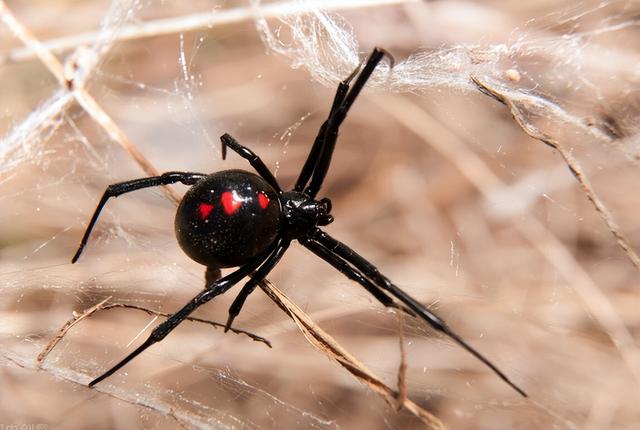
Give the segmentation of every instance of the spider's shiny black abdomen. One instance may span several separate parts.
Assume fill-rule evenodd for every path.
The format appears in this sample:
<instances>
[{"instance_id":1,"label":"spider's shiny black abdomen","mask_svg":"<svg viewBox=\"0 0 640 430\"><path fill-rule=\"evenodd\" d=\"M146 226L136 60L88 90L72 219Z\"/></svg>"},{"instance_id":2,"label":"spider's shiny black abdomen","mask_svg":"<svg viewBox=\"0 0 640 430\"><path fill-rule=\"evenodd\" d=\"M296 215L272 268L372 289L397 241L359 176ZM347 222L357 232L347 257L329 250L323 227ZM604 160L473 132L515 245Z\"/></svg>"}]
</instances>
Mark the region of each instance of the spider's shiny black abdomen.
<instances>
[{"instance_id":1,"label":"spider's shiny black abdomen","mask_svg":"<svg viewBox=\"0 0 640 430\"><path fill-rule=\"evenodd\" d=\"M282 212L276 191L262 178L252 173L242 170L227 170L208 175L190 188L183 198L176 213L175 228L177 239L181 247L188 256L197 262L210 267L225 268L239 266L251 260L268 249L279 233L282 219Z\"/></svg>"}]
</instances>

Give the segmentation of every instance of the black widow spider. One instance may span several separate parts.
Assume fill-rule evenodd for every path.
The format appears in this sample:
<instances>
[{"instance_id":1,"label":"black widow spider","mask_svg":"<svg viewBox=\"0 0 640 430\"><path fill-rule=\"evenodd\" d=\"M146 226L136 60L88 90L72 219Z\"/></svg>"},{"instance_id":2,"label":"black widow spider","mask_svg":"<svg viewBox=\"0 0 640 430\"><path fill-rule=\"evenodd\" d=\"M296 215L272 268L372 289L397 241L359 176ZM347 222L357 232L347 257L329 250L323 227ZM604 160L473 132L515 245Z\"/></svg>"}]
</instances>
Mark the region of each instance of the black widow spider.
<instances>
[{"instance_id":1,"label":"black widow spider","mask_svg":"<svg viewBox=\"0 0 640 430\"><path fill-rule=\"evenodd\" d=\"M185 172L170 172L154 177L138 179L109 185L97 206L72 261L76 262L80 256L102 209L109 198L144 188L179 183L192 186L185 194L177 210L175 221L176 236L181 247L190 258L206 266L204 289L181 309L155 328L145 342L112 368L89 383L90 387L108 377L150 346L163 339L196 309L213 298L224 293L248 275L249 279L231 305L225 331L229 329L248 296L279 262L293 240L298 242L352 280L360 284L384 306L398 308L412 316L420 318L436 329L446 334L491 369L503 380L523 396L528 396L493 364L450 329L444 321L395 285L372 264L346 245L333 238L319 228L332 223L331 202L328 198L315 199L329 168L340 127L353 103L378 64L386 54L393 64L393 58L382 49L375 48L362 68L358 67L348 78L339 84L328 118L321 127L295 185L292 191L283 191L270 171L257 155L227 134L221 135L223 160L228 147L247 160L260 176L243 170L229 170L208 174ZM236 270L222 278L220 269L240 266ZM396 304L393 298L399 300L403 305Z\"/></svg>"}]
</instances>

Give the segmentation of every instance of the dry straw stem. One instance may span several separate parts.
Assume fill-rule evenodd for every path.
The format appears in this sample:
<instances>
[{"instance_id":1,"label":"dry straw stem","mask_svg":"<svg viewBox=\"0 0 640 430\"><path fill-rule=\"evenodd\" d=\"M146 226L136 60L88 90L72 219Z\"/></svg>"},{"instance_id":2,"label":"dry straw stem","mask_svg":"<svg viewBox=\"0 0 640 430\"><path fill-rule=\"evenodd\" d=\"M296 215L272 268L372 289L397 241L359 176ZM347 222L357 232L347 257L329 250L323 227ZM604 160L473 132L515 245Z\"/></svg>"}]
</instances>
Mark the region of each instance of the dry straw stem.
<instances>
[{"instance_id":1,"label":"dry straw stem","mask_svg":"<svg viewBox=\"0 0 640 430\"><path fill-rule=\"evenodd\" d=\"M543 258L557 271L567 284L573 288L620 352L623 360L640 386L640 353L630 332L612 303L572 254L560 240L534 217L522 213L513 223L513 227L522 233L525 238L535 247ZM507 186L501 180L468 146L464 141L447 128L428 115L420 106L402 97L389 95L382 98L376 98L377 105L401 124L422 139L452 163L465 178L486 198L490 198L494 190Z\"/></svg>"},{"instance_id":2,"label":"dry straw stem","mask_svg":"<svg viewBox=\"0 0 640 430\"><path fill-rule=\"evenodd\" d=\"M507 106L519 127L529 136L544 143L559 152L570 170L579 183L581 188L609 229L622 249L636 269L640 272L640 258L621 231L610 212L595 192L588 178L577 161L567 149L557 140L543 132L526 119L526 114L532 103L525 98L519 101L512 99L498 89L480 80L472 75L471 79L481 92L492 97Z\"/></svg>"},{"instance_id":3,"label":"dry straw stem","mask_svg":"<svg viewBox=\"0 0 640 430\"><path fill-rule=\"evenodd\" d=\"M85 318L91 315L101 308L107 301L111 299L111 295L97 304L87 309L77 317L75 316L64 324L53 339L48 343L38 355L36 359L36 363L37 367L40 367L48 355L63 338L70 329Z\"/></svg>"},{"instance_id":4,"label":"dry straw stem","mask_svg":"<svg viewBox=\"0 0 640 430\"><path fill-rule=\"evenodd\" d=\"M115 36L114 41L124 41L191 31L201 28L232 24L253 19L257 16L253 7L239 7L223 10L217 10L205 13L198 13L172 18L153 20L133 25L124 25ZM325 0L323 1L289 2L281 2L260 6L260 16L264 18L272 18L281 16L285 14L297 14L320 8L327 11L336 10L361 9L369 7L377 7L396 4L416 3L420 0ZM81 46L92 44L99 40L100 32L88 32L79 34L42 41L41 46L47 50L58 53L62 53ZM0 57L0 65L4 62L17 62L32 59L37 53L29 47L19 47L11 50L5 55Z\"/></svg>"},{"instance_id":5,"label":"dry straw stem","mask_svg":"<svg viewBox=\"0 0 640 430\"><path fill-rule=\"evenodd\" d=\"M385 384L359 361L340 345L327 333L318 326L296 305L292 302L279 290L265 279L260 285L261 289L294 321L309 343L317 350L336 362L349 372L357 379L379 395L389 404L399 409L403 407L420 419L429 429L445 429L444 424L436 417L422 408L412 401L403 396L402 383L399 391L394 390ZM400 381L403 378L401 369Z\"/></svg>"}]
</instances>

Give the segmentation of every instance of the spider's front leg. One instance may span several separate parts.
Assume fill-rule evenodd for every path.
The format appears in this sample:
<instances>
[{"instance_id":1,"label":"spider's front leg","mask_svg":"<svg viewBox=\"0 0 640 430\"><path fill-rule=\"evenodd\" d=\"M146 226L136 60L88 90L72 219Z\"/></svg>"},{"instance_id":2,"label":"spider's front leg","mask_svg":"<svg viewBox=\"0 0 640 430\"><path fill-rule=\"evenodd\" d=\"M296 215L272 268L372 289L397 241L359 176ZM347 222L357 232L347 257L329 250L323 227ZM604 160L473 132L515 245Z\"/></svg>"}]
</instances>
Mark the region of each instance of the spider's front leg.
<instances>
[{"instance_id":1,"label":"spider's front leg","mask_svg":"<svg viewBox=\"0 0 640 430\"><path fill-rule=\"evenodd\" d=\"M339 85L332 108L326 121L321 127L297 181L294 190L303 191L311 198L315 198L323 183L330 165L338 134L340 128L354 102L384 56L388 57L393 67L393 57L385 51L379 48L375 48L362 68L358 67L349 78ZM352 86L349 89L349 81L357 76Z\"/></svg>"},{"instance_id":2,"label":"spider's front leg","mask_svg":"<svg viewBox=\"0 0 640 430\"><path fill-rule=\"evenodd\" d=\"M323 146L327 127L329 119L342 104L349 90L350 83L357 75L361 68L360 64L352 73L349 77L340 82L336 91L330 112L328 117L320 128L305 162L294 187L294 191L303 191L312 174Z\"/></svg>"},{"instance_id":3,"label":"spider's front leg","mask_svg":"<svg viewBox=\"0 0 640 430\"><path fill-rule=\"evenodd\" d=\"M226 160L226 150L228 146L231 149L243 158L246 159L262 178L266 180L278 193L281 193L282 191L277 181L271 172L261 159L250 149L242 145L235 139L227 133L226 133L220 137L222 144L222 159Z\"/></svg>"},{"instance_id":4,"label":"spider's front leg","mask_svg":"<svg viewBox=\"0 0 640 430\"><path fill-rule=\"evenodd\" d=\"M172 184L180 182L186 185L192 185L207 176L205 174L189 172L168 172L159 176L137 179L109 185L105 191L96 208L81 240L78 248L72 259L72 263L75 263L79 258L85 246L97 220L103 208L109 199L127 193L140 189Z\"/></svg>"}]
</instances>

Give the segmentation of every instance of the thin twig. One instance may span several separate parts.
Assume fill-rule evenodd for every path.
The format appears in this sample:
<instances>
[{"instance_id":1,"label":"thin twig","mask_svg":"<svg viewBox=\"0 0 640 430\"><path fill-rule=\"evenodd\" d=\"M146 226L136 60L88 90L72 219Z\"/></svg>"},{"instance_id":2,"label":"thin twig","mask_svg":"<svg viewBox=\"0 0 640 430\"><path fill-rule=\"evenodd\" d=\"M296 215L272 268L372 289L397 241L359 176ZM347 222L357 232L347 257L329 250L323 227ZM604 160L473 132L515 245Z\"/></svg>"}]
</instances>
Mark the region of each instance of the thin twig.
<instances>
[{"instance_id":1,"label":"thin twig","mask_svg":"<svg viewBox=\"0 0 640 430\"><path fill-rule=\"evenodd\" d=\"M94 313L109 300L113 297L109 296L97 304L87 309L81 314L79 316L75 316L64 324L53 339L48 343L38 355L36 359L36 366L39 368L49 354L64 337L69 330L83 319L93 314Z\"/></svg>"},{"instance_id":2,"label":"thin twig","mask_svg":"<svg viewBox=\"0 0 640 430\"><path fill-rule=\"evenodd\" d=\"M339 344L296 305L287 298L284 294L268 281L264 279L260 286L270 299L276 303L296 324L307 340L314 348L336 362L350 373L357 379L379 395L389 404L398 408L404 407L418 418L431 429L445 429L444 425L441 420L409 399L401 397L399 392L389 387Z\"/></svg>"},{"instance_id":3,"label":"thin twig","mask_svg":"<svg viewBox=\"0 0 640 430\"><path fill-rule=\"evenodd\" d=\"M137 310L145 312L150 315L166 317L170 317L172 314L152 310L141 306L119 303L106 304L107 301L111 299L111 295L99 303L85 310L82 314L75 316L64 324L53 339L48 343L36 359L37 366L41 366L44 361L49 354L64 337L70 329L84 319L99 311L104 311L112 309L120 308ZM272 348L271 341L247 331L230 327L229 330L236 334L243 334L255 341L264 343L270 348ZM185 317L186 320L210 325L217 328L225 328L225 324L220 323L204 319L193 317Z\"/></svg>"},{"instance_id":4,"label":"thin twig","mask_svg":"<svg viewBox=\"0 0 640 430\"><path fill-rule=\"evenodd\" d=\"M161 316L167 318L173 314L152 310L141 306L119 303L108 304L104 306L99 310L107 310L115 308L120 308L138 310L145 312L150 315L157 316ZM267 339L263 337L244 330L231 327L227 330L237 334L243 334L255 341L263 343L272 349L272 343ZM217 328L226 328L225 324L213 321L195 317L185 317L186 320L210 325Z\"/></svg>"},{"instance_id":5,"label":"thin twig","mask_svg":"<svg viewBox=\"0 0 640 430\"><path fill-rule=\"evenodd\" d=\"M479 80L476 76L471 76L472 81L482 93L486 94L494 98L508 107L514 119L521 129L529 136L546 144L560 153L571 172L578 182L581 188L607 226L619 245L637 270L640 271L640 258L621 231L620 227L615 222L611 213L596 193L587 176L578 162L569 151L554 138L543 132L526 119L526 106L520 102L515 102L496 88Z\"/></svg>"},{"instance_id":6,"label":"thin twig","mask_svg":"<svg viewBox=\"0 0 640 430\"><path fill-rule=\"evenodd\" d=\"M185 32L248 21L256 17L252 7L238 7L234 8L193 14L177 17L141 22L124 26L116 33L114 41L125 41ZM282 2L263 5L260 9L262 15L266 18L272 18L288 14L297 14L320 8L324 10L345 10L358 8L375 7L404 3L415 3L420 0L324 0L320 1L292 2ZM44 48L57 53L62 53L78 47L94 44L101 36L101 32L88 32L42 41ZM6 55L0 56L0 63L24 61L33 58L35 54L31 49L21 47L10 50Z\"/></svg>"}]
</instances>

